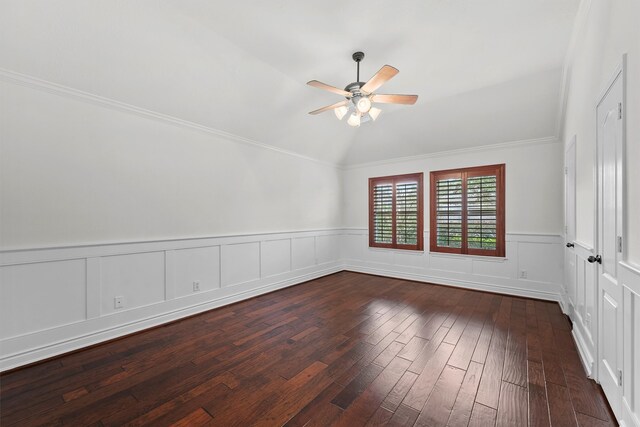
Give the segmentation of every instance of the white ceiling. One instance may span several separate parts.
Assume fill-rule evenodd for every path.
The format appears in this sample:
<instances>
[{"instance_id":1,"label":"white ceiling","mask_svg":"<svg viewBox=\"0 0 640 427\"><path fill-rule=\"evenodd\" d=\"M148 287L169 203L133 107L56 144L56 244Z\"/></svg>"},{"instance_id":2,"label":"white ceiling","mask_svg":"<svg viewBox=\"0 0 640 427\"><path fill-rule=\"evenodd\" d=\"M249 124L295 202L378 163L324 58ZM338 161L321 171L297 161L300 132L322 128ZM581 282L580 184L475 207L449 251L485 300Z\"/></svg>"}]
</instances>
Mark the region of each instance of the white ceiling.
<instances>
[{"instance_id":1,"label":"white ceiling","mask_svg":"<svg viewBox=\"0 0 640 427\"><path fill-rule=\"evenodd\" d=\"M229 2L203 0L157 1L68 0L63 2L13 0L0 5L0 67L156 111L329 162L351 164L489 144L552 136L555 132L563 61L579 0L468 0L354 1L236 0ZM304 85L312 78L340 87L355 80L355 66L350 55L358 49L367 54L361 66L361 80L367 79L384 64L394 65L401 72L378 92L419 94L416 106L383 105L380 120L353 129L329 112L311 117L306 112L341 100L339 96Z\"/></svg>"}]
</instances>

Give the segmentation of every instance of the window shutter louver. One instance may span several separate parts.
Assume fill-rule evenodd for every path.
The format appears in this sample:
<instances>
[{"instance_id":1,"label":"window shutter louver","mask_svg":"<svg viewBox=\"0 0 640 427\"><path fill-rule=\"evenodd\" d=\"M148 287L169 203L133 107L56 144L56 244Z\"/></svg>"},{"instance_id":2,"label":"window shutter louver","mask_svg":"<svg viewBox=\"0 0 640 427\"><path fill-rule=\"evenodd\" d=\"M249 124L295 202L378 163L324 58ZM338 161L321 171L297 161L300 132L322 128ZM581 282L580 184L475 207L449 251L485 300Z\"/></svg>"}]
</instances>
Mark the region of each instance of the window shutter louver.
<instances>
[{"instance_id":1,"label":"window shutter louver","mask_svg":"<svg viewBox=\"0 0 640 427\"><path fill-rule=\"evenodd\" d=\"M417 182L412 182L408 183L396 184L396 238L398 244L411 245L417 244L418 218L418 186Z\"/></svg>"},{"instance_id":2,"label":"window shutter louver","mask_svg":"<svg viewBox=\"0 0 640 427\"><path fill-rule=\"evenodd\" d=\"M370 194L369 231L370 239L370 246L403 249L422 250L423 238L423 215L422 190L423 174L415 174L376 178L370 178L369 182Z\"/></svg>"},{"instance_id":3,"label":"window shutter louver","mask_svg":"<svg viewBox=\"0 0 640 427\"><path fill-rule=\"evenodd\" d=\"M461 178L442 179L436 182L436 225L437 245L442 247L461 248L462 242L462 182Z\"/></svg>"},{"instance_id":4,"label":"window shutter louver","mask_svg":"<svg viewBox=\"0 0 640 427\"><path fill-rule=\"evenodd\" d=\"M374 189L373 200L374 239L375 243L393 244L393 186L390 182L389 184L383 184L375 185Z\"/></svg>"},{"instance_id":5,"label":"window shutter louver","mask_svg":"<svg viewBox=\"0 0 640 427\"><path fill-rule=\"evenodd\" d=\"M497 217L496 176L492 176L487 176L469 177L467 180L467 240L469 249L475 249L496 250Z\"/></svg>"}]
</instances>

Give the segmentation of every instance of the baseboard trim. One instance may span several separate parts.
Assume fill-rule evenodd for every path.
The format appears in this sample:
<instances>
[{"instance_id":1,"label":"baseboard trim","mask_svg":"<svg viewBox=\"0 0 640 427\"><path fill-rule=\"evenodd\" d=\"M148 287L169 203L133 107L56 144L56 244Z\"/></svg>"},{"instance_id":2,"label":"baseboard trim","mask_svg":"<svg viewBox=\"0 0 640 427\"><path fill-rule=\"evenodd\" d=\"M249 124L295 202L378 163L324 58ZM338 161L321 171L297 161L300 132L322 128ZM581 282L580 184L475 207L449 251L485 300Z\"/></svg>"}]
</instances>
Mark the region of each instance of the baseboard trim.
<instances>
[{"instance_id":1,"label":"baseboard trim","mask_svg":"<svg viewBox=\"0 0 640 427\"><path fill-rule=\"evenodd\" d=\"M629 403L624 396L622 399L622 418L618 421L621 427L640 427L640 421L634 413L629 405Z\"/></svg>"},{"instance_id":2,"label":"baseboard trim","mask_svg":"<svg viewBox=\"0 0 640 427\"><path fill-rule=\"evenodd\" d=\"M594 360L592 355L588 350L586 343L578 327L574 327L572 330L572 335L580 356L580 359L582 363L588 378L594 378Z\"/></svg>"},{"instance_id":3,"label":"baseboard trim","mask_svg":"<svg viewBox=\"0 0 640 427\"><path fill-rule=\"evenodd\" d=\"M268 284L232 295L214 299L175 310L141 319L132 322L66 339L43 346L8 355L0 360L0 372L4 372L25 366L41 362L89 347L101 344L152 328L214 309L309 281L315 279L339 272L344 270L343 266L339 264L328 268Z\"/></svg>"},{"instance_id":4,"label":"baseboard trim","mask_svg":"<svg viewBox=\"0 0 640 427\"><path fill-rule=\"evenodd\" d=\"M564 314L568 316L572 321L573 323L573 319L570 307L570 304L567 303L567 296L566 292L563 287L559 294L558 298L558 302L563 313Z\"/></svg>"}]
</instances>

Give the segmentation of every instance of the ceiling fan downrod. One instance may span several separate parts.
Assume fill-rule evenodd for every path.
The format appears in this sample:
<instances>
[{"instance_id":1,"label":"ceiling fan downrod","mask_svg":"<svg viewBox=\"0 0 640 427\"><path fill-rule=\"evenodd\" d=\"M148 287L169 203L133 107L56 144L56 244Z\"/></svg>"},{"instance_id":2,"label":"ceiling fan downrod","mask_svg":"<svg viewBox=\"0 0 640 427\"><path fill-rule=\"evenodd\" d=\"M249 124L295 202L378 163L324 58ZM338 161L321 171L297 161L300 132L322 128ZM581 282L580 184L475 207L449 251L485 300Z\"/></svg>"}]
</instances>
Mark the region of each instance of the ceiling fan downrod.
<instances>
[{"instance_id":1,"label":"ceiling fan downrod","mask_svg":"<svg viewBox=\"0 0 640 427\"><path fill-rule=\"evenodd\" d=\"M365 56L363 52L359 51L354 53L353 52L352 58L357 64L357 77L356 82L359 83L360 81L359 77L360 73L360 63L364 57Z\"/></svg>"}]
</instances>

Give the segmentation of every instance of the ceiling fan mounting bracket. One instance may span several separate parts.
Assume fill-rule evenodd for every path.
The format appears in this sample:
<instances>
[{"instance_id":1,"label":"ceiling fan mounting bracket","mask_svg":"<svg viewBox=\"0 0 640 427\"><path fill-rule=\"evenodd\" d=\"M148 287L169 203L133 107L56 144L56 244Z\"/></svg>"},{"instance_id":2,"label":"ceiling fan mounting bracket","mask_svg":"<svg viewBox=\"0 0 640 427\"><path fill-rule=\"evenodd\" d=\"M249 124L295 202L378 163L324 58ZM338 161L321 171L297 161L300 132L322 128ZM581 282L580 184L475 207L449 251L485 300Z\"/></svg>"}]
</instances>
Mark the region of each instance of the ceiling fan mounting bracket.
<instances>
[{"instance_id":1,"label":"ceiling fan mounting bracket","mask_svg":"<svg viewBox=\"0 0 640 427\"><path fill-rule=\"evenodd\" d=\"M354 53L353 52L352 59L356 62L360 62L364 57L365 56L363 52L359 51Z\"/></svg>"}]
</instances>

